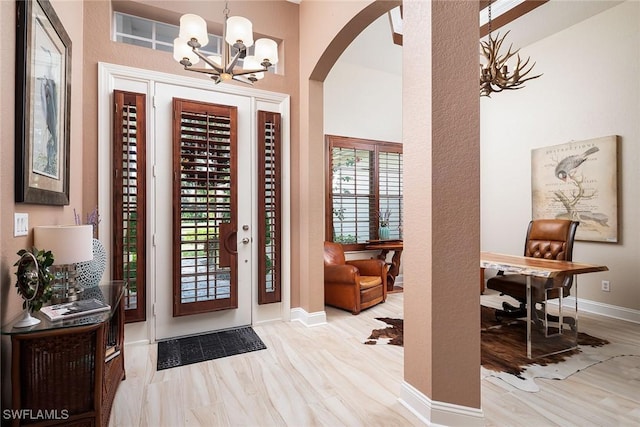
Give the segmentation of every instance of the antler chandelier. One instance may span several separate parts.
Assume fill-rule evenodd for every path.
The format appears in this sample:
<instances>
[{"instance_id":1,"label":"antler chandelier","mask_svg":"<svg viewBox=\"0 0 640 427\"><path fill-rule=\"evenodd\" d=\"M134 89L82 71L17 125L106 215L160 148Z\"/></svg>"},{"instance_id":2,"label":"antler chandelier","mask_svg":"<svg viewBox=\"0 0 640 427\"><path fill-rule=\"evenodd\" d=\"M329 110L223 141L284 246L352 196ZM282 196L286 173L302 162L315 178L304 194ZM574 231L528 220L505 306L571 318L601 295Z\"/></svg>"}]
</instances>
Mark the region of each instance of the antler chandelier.
<instances>
[{"instance_id":1,"label":"antler chandelier","mask_svg":"<svg viewBox=\"0 0 640 427\"><path fill-rule=\"evenodd\" d=\"M485 96L490 97L491 93L506 90L522 89L524 82L540 77L543 74L527 77L535 65L535 62L529 66L530 57L523 62L520 57L518 49L512 52L512 46L511 44L506 54L502 55L499 52L505 39L509 32L508 30L501 39L498 34L494 39L491 35L491 0L488 7L488 41L481 41L480 43L482 54L486 60L486 64L480 64L481 73L480 78L480 96ZM507 61L514 56L517 57L516 66L512 73L508 71Z\"/></svg>"},{"instance_id":2,"label":"antler chandelier","mask_svg":"<svg viewBox=\"0 0 640 427\"><path fill-rule=\"evenodd\" d=\"M225 17L223 30L222 47L222 55L205 56L199 49L209 43L206 21L201 17L194 14L185 14L180 19L180 26L179 37L174 40L174 59L184 66L185 70L201 73L209 74L216 84L231 80L235 80L252 85L256 81L264 77L264 73L271 66L278 62L278 54L277 43L270 39L262 38L255 41L254 55L248 56L246 50L254 44L252 28L252 23L246 18L238 16L229 17L228 2L223 12ZM205 63L204 68L196 68L192 66L198 63L201 58ZM242 68L236 68L240 59L243 59Z\"/></svg>"}]
</instances>

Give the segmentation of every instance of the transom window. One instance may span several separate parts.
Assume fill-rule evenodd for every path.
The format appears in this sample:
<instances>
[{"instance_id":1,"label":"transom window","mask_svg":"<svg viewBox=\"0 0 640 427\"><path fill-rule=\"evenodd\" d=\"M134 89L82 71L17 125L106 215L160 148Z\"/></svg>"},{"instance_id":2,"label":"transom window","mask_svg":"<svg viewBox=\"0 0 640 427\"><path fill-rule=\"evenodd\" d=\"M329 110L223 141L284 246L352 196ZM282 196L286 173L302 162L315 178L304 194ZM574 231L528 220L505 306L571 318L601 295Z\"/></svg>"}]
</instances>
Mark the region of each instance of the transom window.
<instances>
[{"instance_id":1,"label":"transom window","mask_svg":"<svg viewBox=\"0 0 640 427\"><path fill-rule=\"evenodd\" d=\"M347 250L362 249L368 240L380 239L379 229L382 224L389 228L389 239L402 239L403 200L402 195L402 173L403 167L402 144L396 143L326 135L328 165L326 173L327 178L326 228L326 240L344 244Z\"/></svg>"},{"instance_id":2,"label":"transom window","mask_svg":"<svg viewBox=\"0 0 640 427\"><path fill-rule=\"evenodd\" d=\"M169 24L136 16L119 12L114 12L114 23L113 40L117 42L173 53L173 40L179 36L179 26ZM208 44L198 50L207 56L216 55L221 55L222 49L222 36L214 34L208 34L209 40ZM247 55L253 55L254 49L254 45L247 49ZM277 64L270 67L271 71L275 72ZM239 59L238 64L242 65L242 59Z\"/></svg>"},{"instance_id":3,"label":"transom window","mask_svg":"<svg viewBox=\"0 0 640 427\"><path fill-rule=\"evenodd\" d=\"M179 26L164 23L115 11L114 16L115 27L114 36L114 41L169 52L173 52L173 40L178 37L179 31ZM204 47L199 50L208 55L220 54L222 41L222 37L218 35L209 34L209 43Z\"/></svg>"}]
</instances>

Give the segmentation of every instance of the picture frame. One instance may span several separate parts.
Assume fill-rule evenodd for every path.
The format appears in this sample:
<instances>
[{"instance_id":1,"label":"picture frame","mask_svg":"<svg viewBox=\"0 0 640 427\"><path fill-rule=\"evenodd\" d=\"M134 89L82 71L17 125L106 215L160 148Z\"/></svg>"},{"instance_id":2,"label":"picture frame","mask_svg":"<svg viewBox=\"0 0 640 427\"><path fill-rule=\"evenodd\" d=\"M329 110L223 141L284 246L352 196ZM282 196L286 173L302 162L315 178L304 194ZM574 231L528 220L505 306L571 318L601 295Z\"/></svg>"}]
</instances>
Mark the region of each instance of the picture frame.
<instances>
[{"instance_id":1,"label":"picture frame","mask_svg":"<svg viewBox=\"0 0 640 427\"><path fill-rule=\"evenodd\" d=\"M71 64L71 40L48 0L19 0L15 2L17 8L16 45L15 148L15 202L51 205L69 205Z\"/></svg>"},{"instance_id":2,"label":"picture frame","mask_svg":"<svg viewBox=\"0 0 640 427\"><path fill-rule=\"evenodd\" d=\"M532 150L531 164L532 178L532 219L551 218L568 219L580 222L574 240L617 243L619 226L618 211L618 174L617 170L618 154L618 135L611 135L603 137L566 143Z\"/></svg>"}]
</instances>

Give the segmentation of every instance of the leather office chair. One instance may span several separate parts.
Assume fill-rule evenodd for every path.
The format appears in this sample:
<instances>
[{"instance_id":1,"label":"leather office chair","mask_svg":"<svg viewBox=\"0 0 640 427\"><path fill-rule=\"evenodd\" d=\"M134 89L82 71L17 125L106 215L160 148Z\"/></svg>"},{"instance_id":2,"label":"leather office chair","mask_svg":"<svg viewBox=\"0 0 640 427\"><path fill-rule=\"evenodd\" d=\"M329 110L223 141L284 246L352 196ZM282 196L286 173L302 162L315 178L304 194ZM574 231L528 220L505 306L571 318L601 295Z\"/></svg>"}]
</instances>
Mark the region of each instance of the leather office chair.
<instances>
[{"instance_id":1,"label":"leather office chair","mask_svg":"<svg viewBox=\"0 0 640 427\"><path fill-rule=\"evenodd\" d=\"M571 261L575 232L580 222L575 221L555 219L542 219L530 221L525 241L524 256L558 260ZM500 270L497 275L487 280L487 288L498 291L503 295L508 295L521 302L518 308L506 302L503 302L503 310L496 310L496 317L526 317L527 313L526 306L526 277L518 274L505 274ZM534 321L539 318L534 304L545 301L545 293L548 292L547 299L559 298L561 290L563 298L568 296L573 282L573 274L550 279L532 277L532 301L534 305L532 309ZM574 319L564 318L570 324L575 323ZM547 316L548 319L553 320L554 316Z\"/></svg>"},{"instance_id":2,"label":"leather office chair","mask_svg":"<svg viewBox=\"0 0 640 427\"><path fill-rule=\"evenodd\" d=\"M385 301L387 293L387 268L384 261L377 259L354 260L346 261L341 244L324 241L324 286L325 304L351 311L355 315L360 313L360 311Z\"/></svg>"}]
</instances>

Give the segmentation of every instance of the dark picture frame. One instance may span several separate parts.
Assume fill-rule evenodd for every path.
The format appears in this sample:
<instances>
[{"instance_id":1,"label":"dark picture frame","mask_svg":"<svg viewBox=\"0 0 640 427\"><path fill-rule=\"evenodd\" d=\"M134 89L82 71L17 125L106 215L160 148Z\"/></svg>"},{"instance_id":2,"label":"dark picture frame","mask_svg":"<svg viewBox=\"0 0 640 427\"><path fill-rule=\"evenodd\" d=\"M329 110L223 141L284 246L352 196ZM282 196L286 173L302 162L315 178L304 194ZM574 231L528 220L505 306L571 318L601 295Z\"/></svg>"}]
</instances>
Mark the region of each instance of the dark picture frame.
<instances>
[{"instance_id":1,"label":"dark picture frame","mask_svg":"<svg viewBox=\"0 0 640 427\"><path fill-rule=\"evenodd\" d=\"M69 195L71 58L71 40L48 0L17 0L16 44L15 151L15 202L52 205L69 205Z\"/></svg>"}]
</instances>

